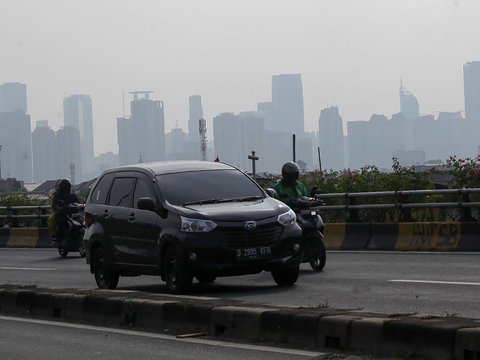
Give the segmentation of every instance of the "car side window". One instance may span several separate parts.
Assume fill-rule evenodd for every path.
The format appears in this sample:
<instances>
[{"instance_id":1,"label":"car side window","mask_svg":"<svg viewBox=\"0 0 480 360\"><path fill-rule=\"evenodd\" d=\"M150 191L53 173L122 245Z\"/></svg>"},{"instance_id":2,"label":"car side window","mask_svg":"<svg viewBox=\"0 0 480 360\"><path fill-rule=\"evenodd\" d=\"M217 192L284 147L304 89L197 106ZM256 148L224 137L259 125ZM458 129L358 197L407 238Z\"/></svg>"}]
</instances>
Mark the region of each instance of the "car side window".
<instances>
[{"instance_id":1,"label":"car side window","mask_svg":"<svg viewBox=\"0 0 480 360\"><path fill-rule=\"evenodd\" d=\"M143 197L149 197L153 200L155 201L155 197L151 190L150 189L147 183L144 179L140 178L138 178L136 184L134 194L134 200L133 204L134 208L137 208L137 204L139 199Z\"/></svg>"},{"instance_id":2,"label":"car side window","mask_svg":"<svg viewBox=\"0 0 480 360\"><path fill-rule=\"evenodd\" d=\"M127 207L131 207L131 203L133 192L133 187L135 180L134 178L116 178L112 186L109 199L108 204L112 206Z\"/></svg>"},{"instance_id":3,"label":"car side window","mask_svg":"<svg viewBox=\"0 0 480 360\"><path fill-rule=\"evenodd\" d=\"M113 173L108 173L110 174L105 174L100 180L92 192L91 196L90 197L90 201L91 203L100 204L105 204L110 186L112 182L114 175Z\"/></svg>"}]
</instances>

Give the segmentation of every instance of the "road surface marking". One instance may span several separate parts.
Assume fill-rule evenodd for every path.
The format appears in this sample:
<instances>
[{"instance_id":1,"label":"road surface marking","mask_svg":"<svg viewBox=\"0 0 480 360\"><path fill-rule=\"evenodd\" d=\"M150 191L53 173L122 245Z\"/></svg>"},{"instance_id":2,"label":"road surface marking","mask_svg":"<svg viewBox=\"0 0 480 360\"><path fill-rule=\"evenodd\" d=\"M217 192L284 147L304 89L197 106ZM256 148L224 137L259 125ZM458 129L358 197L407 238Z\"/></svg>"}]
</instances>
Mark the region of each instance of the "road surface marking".
<instances>
[{"instance_id":1,"label":"road surface marking","mask_svg":"<svg viewBox=\"0 0 480 360\"><path fill-rule=\"evenodd\" d=\"M16 270L35 271L54 271L57 269L53 268L38 268L20 267L6 267L2 266L1 268L0 266L0 270Z\"/></svg>"},{"instance_id":2,"label":"road surface marking","mask_svg":"<svg viewBox=\"0 0 480 360\"><path fill-rule=\"evenodd\" d=\"M460 282L440 281L420 280L403 280L400 279L396 280L389 280L389 282L393 282L412 283L416 283L435 284L456 285L478 286L480 286L480 283L472 282Z\"/></svg>"},{"instance_id":3,"label":"road surface marking","mask_svg":"<svg viewBox=\"0 0 480 360\"><path fill-rule=\"evenodd\" d=\"M161 334L119 329L69 323L32 319L0 316L0 320L20 322L33 324L37 324L69 328L95 331L112 333L124 335L130 335L142 337L153 338L164 340L185 342L192 343L230 348L268 352L302 356L316 357L325 354L325 353L283 348L279 348L249 344L234 343L212 340L193 338L179 339L174 336Z\"/></svg>"}]
</instances>

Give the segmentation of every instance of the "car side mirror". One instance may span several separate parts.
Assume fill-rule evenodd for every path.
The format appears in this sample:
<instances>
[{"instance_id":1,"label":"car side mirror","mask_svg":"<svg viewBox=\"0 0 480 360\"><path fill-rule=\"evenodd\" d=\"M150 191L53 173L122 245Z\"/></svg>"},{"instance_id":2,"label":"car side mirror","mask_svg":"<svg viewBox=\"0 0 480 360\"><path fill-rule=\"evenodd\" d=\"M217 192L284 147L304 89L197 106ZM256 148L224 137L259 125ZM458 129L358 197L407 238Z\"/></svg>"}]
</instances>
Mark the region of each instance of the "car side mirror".
<instances>
[{"instance_id":1,"label":"car side mirror","mask_svg":"<svg viewBox=\"0 0 480 360\"><path fill-rule=\"evenodd\" d=\"M139 199L137 203L137 208L141 210L153 211L157 208L153 199L149 197L143 197Z\"/></svg>"},{"instance_id":2,"label":"car side mirror","mask_svg":"<svg viewBox=\"0 0 480 360\"><path fill-rule=\"evenodd\" d=\"M278 196L276 191L272 188L268 188L264 191L268 194L267 195L273 198L277 198Z\"/></svg>"}]
</instances>

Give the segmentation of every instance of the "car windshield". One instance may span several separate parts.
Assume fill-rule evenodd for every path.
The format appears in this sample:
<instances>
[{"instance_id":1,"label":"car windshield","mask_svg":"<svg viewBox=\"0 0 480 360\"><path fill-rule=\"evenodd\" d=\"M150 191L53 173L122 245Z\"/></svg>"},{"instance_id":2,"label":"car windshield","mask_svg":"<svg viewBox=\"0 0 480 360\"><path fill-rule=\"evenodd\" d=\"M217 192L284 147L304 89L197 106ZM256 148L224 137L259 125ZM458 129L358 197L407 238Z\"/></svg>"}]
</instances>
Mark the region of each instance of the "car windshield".
<instances>
[{"instance_id":1,"label":"car windshield","mask_svg":"<svg viewBox=\"0 0 480 360\"><path fill-rule=\"evenodd\" d=\"M263 191L249 178L239 171L233 170L219 170L197 171L166 174L157 176L160 188L166 200L170 203L176 205L203 204L233 201L246 201L264 198Z\"/></svg>"}]
</instances>

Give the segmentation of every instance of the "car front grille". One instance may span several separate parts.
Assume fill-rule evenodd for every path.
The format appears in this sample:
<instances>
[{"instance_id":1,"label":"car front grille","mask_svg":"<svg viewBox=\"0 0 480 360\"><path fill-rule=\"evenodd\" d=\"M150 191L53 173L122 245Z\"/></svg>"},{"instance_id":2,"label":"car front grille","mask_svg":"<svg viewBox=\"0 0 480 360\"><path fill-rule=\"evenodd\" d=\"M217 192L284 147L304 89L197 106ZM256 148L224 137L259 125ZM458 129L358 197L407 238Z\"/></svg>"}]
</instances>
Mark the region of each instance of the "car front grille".
<instances>
[{"instance_id":1,"label":"car front grille","mask_svg":"<svg viewBox=\"0 0 480 360\"><path fill-rule=\"evenodd\" d=\"M260 246L264 246L273 245L279 242L283 227L279 225L271 225L269 226L263 226L249 231L243 228L223 228L219 229L219 235L225 239L228 243L228 245L237 247Z\"/></svg>"}]
</instances>

